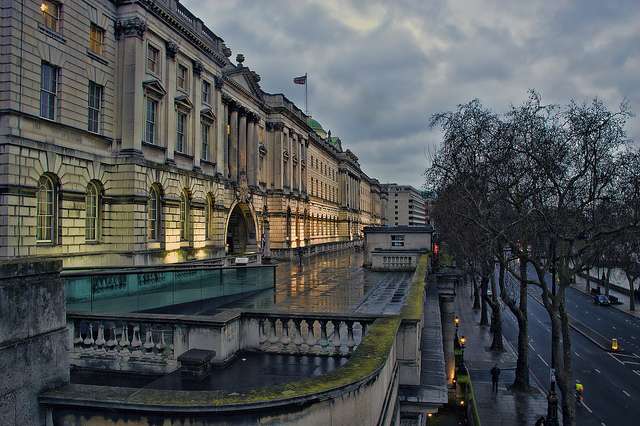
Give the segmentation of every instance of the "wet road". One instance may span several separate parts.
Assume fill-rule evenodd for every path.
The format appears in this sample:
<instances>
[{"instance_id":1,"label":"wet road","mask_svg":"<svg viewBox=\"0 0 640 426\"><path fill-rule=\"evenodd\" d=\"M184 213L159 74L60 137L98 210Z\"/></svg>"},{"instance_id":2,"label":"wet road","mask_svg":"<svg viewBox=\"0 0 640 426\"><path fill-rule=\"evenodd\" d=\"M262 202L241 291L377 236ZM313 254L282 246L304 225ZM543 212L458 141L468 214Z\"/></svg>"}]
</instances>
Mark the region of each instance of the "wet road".
<instances>
[{"instance_id":1,"label":"wet road","mask_svg":"<svg viewBox=\"0 0 640 426\"><path fill-rule=\"evenodd\" d=\"M233 302L202 314L211 314L224 310L233 309L250 310L254 309L293 312L334 313L384 313L397 314L402 305L414 273L401 273L375 272L363 267L363 255L352 250L345 250L340 252L318 255L303 259L301 264L296 262L278 264L276 271L276 285L274 290L263 292L248 298Z\"/></svg>"}]
</instances>

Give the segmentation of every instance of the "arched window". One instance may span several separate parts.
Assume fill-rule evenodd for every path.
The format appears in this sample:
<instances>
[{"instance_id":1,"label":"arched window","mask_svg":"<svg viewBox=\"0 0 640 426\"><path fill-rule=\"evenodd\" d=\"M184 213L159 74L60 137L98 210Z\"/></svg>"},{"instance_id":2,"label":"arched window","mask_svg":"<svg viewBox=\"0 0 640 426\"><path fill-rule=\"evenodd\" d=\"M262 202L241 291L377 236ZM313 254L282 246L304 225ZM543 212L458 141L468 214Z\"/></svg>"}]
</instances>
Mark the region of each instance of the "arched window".
<instances>
[{"instance_id":1,"label":"arched window","mask_svg":"<svg viewBox=\"0 0 640 426\"><path fill-rule=\"evenodd\" d=\"M38 183L37 200L37 209L36 213L37 221L37 228L36 233L38 241L55 243L56 228L57 222L57 190L52 178L46 175L42 175Z\"/></svg>"},{"instance_id":2,"label":"arched window","mask_svg":"<svg viewBox=\"0 0 640 426\"><path fill-rule=\"evenodd\" d=\"M101 204L99 186L94 182L89 182L85 196L85 241L98 241L99 237L100 225L99 227Z\"/></svg>"},{"instance_id":3,"label":"arched window","mask_svg":"<svg viewBox=\"0 0 640 426\"><path fill-rule=\"evenodd\" d=\"M189 195L187 190L183 190L180 196L180 240L185 241L189 240L189 227L190 223L189 208Z\"/></svg>"},{"instance_id":4,"label":"arched window","mask_svg":"<svg viewBox=\"0 0 640 426\"><path fill-rule=\"evenodd\" d=\"M152 186L150 190L149 197L148 222L149 236L149 240L154 241L159 241L161 234L160 235L161 225L162 203L160 192L158 187Z\"/></svg>"},{"instance_id":5,"label":"arched window","mask_svg":"<svg viewBox=\"0 0 640 426\"><path fill-rule=\"evenodd\" d=\"M205 239L209 240L213 240L215 235L214 230L214 220L213 216L215 201L215 196L210 193L207 195L207 199L205 209Z\"/></svg>"}]
</instances>

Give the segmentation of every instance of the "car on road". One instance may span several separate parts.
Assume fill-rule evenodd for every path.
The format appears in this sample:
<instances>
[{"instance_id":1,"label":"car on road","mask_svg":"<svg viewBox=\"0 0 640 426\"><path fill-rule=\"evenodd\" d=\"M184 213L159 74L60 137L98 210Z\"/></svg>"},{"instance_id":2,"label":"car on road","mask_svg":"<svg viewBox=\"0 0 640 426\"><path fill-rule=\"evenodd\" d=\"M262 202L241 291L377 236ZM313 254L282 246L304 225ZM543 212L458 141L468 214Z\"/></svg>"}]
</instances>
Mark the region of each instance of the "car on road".
<instances>
[{"instance_id":1,"label":"car on road","mask_svg":"<svg viewBox=\"0 0 640 426\"><path fill-rule=\"evenodd\" d=\"M610 305L610 301L608 297L604 295L596 295L594 299L594 303L600 306L606 306Z\"/></svg>"}]
</instances>

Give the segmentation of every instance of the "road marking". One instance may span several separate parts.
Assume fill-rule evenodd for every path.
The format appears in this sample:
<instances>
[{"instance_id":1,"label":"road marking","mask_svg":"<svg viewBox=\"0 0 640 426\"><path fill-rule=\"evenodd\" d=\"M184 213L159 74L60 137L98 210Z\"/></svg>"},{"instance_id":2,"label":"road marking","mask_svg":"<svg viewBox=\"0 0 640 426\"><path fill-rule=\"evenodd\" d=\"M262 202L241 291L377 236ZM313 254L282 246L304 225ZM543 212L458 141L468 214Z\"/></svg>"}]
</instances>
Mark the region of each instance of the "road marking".
<instances>
[{"instance_id":1,"label":"road marking","mask_svg":"<svg viewBox=\"0 0 640 426\"><path fill-rule=\"evenodd\" d=\"M623 390L623 393L629 397L631 397L631 395L627 392Z\"/></svg>"},{"instance_id":2,"label":"road marking","mask_svg":"<svg viewBox=\"0 0 640 426\"><path fill-rule=\"evenodd\" d=\"M581 401L581 404L588 410L591 415L594 412L583 402L585 401Z\"/></svg>"},{"instance_id":3,"label":"road marking","mask_svg":"<svg viewBox=\"0 0 640 426\"><path fill-rule=\"evenodd\" d=\"M640 376L640 371L638 370L633 370L634 372L635 373Z\"/></svg>"},{"instance_id":4,"label":"road marking","mask_svg":"<svg viewBox=\"0 0 640 426\"><path fill-rule=\"evenodd\" d=\"M612 354L608 352L608 356L609 355L615 359L617 361L623 365L624 365L624 362L623 362L617 358L617 357Z\"/></svg>"},{"instance_id":5,"label":"road marking","mask_svg":"<svg viewBox=\"0 0 640 426\"><path fill-rule=\"evenodd\" d=\"M546 366L548 366L547 362L546 362L540 354L538 354L538 356L545 365Z\"/></svg>"},{"instance_id":6,"label":"road marking","mask_svg":"<svg viewBox=\"0 0 640 426\"><path fill-rule=\"evenodd\" d=\"M597 367L595 370L597 373L601 373L599 369L598 371Z\"/></svg>"},{"instance_id":7,"label":"road marking","mask_svg":"<svg viewBox=\"0 0 640 426\"><path fill-rule=\"evenodd\" d=\"M611 327L615 330L618 329L614 326Z\"/></svg>"}]
</instances>

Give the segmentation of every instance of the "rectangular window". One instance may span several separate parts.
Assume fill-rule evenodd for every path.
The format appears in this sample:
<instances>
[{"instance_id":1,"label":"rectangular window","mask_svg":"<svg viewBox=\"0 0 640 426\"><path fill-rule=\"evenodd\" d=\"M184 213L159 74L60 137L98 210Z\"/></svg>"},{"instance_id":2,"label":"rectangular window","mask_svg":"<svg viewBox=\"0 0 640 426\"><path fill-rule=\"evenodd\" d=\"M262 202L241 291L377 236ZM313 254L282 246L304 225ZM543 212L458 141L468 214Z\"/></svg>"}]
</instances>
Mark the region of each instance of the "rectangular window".
<instances>
[{"instance_id":1,"label":"rectangular window","mask_svg":"<svg viewBox=\"0 0 640 426\"><path fill-rule=\"evenodd\" d=\"M89 82L89 88L88 117L88 130L91 132L98 133L100 129L100 117L102 94L102 86L95 84L97 83Z\"/></svg>"},{"instance_id":2,"label":"rectangular window","mask_svg":"<svg viewBox=\"0 0 640 426\"><path fill-rule=\"evenodd\" d=\"M56 102L57 94L58 72L58 68L52 66L48 64L44 63L41 66L41 81L40 116L51 120L55 119Z\"/></svg>"},{"instance_id":3,"label":"rectangular window","mask_svg":"<svg viewBox=\"0 0 640 426\"><path fill-rule=\"evenodd\" d=\"M202 102L206 104L210 104L211 100L211 85L208 81L203 81L202 90Z\"/></svg>"},{"instance_id":4,"label":"rectangular window","mask_svg":"<svg viewBox=\"0 0 640 426\"><path fill-rule=\"evenodd\" d=\"M151 144L155 144L156 123L157 107L157 102L151 99L147 98L146 115L146 121L145 142Z\"/></svg>"},{"instance_id":5,"label":"rectangular window","mask_svg":"<svg viewBox=\"0 0 640 426\"><path fill-rule=\"evenodd\" d=\"M177 129L176 150L179 152L184 153L185 128L186 116L181 113L177 113Z\"/></svg>"},{"instance_id":6,"label":"rectangular window","mask_svg":"<svg viewBox=\"0 0 640 426\"><path fill-rule=\"evenodd\" d=\"M48 28L54 31L58 31L59 12L60 10L59 4L48 0L43 0L40 7L42 11L42 24Z\"/></svg>"},{"instance_id":7,"label":"rectangular window","mask_svg":"<svg viewBox=\"0 0 640 426\"><path fill-rule=\"evenodd\" d=\"M103 42L104 30L103 30L94 24L91 24L90 31L90 47L89 45L90 51L102 56L103 46Z\"/></svg>"},{"instance_id":8,"label":"rectangular window","mask_svg":"<svg viewBox=\"0 0 640 426\"><path fill-rule=\"evenodd\" d=\"M209 141L208 143L209 135L209 126L203 123L202 126L202 151L201 156L203 160L208 160L208 151Z\"/></svg>"},{"instance_id":9,"label":"rectangular window","mask_svg":"<svg viewBox=\"0 0 640 426\"><path fill-rule=\"evenodd\" d=\"M147 70L155 74L157 74L159 70L159 62L158 64L159 56L159 50L152 46L148 44L147 57Z\"/></svg>"},{"instance_id":10,"label":"rectangular window","mask_svg":"<svg viewBox=\"0 0 640 426\"><path fill-rule=\"evenodd\" d=\"M187 68L181 65L178 65L177 78L177 87L182 90L187 90L188 81L187 80L188 76L188 72Z\"/></svg>"},{"instance_id":11,"label":"rectangular window","mask_svg":"<svg viewBox=\"0 0 640 426\"><path fill-rule=\"evenodd\" d=\"M404 235L391 235L391 246L394 247L404 247L405 237Z\"/></svg>"}]
</instances>

